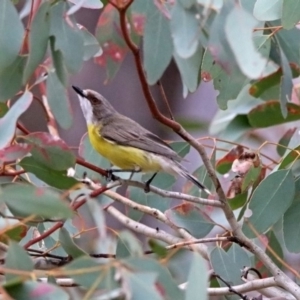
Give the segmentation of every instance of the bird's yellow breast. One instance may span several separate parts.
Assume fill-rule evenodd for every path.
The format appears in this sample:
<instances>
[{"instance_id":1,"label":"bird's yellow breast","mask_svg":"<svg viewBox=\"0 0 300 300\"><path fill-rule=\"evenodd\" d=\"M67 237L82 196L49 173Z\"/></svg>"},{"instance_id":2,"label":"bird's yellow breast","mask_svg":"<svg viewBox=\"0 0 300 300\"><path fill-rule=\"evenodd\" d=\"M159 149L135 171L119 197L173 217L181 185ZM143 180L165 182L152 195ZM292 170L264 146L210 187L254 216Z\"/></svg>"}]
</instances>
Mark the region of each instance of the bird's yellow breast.
<instances>
[{"instance_id":1,"label":"bird's yellow breast","mask_svg":"<svg viewBox=\"0 0 300 300\"><path fill-rule=\"evenodd\" d=\"M100 136L99 127L92 125L88 125L88 133L90 141L95 150L108 160L114 165L122 169L126 169L135 170L139 169L144 172L159 172L162 168L160 161L156 156L150 153L140 149L128 146L119 145L104 138Z\"/></svg>"}]
</instances>

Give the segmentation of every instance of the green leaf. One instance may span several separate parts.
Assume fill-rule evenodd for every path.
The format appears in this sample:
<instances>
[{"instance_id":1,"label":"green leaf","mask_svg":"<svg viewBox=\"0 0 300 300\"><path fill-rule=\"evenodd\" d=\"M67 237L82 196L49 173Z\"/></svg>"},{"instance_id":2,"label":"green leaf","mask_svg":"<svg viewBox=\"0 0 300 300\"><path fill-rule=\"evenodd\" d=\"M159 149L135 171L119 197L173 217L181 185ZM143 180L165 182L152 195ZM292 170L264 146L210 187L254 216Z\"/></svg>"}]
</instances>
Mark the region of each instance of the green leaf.
<instances>
[{"instance_id":1,"label":"green leaf","mask_svg":"<svg viewBox=\"0 0 300 300\"><path fill-rule=\"evenodd\" d=\"M300 251L300 245L298 241L299 241L300 235L299 216L300 202L298 201L294 201L290 207L288 209L283 216L283 235L285 243L286 246L289 251L293 253L299 253ZM295 184L299 183L299 179ZM299 194L299 190L297 190L298 196Z\"/></svg>"},{"instance_id":2,"label":"green leaf","mask_svg":"<svg viewBox=\"0 0 300 300\"><path fill-rule=\"evenodd\" d=\"M278 144L276 148L278 154L282 157L286 152L288 150L284 147L287 147L297 128L296 127L288 129L280 139L278 142L279 146Z\"/></svg>"},{"instance_id":3,"label":"green leaf","mask_svg":"<svg viewBox=\"0 0 300 300\"><path fill-rule=\"evenodd\" d=\"M116 253L116 257L119 258L125 258L129 256L138 257L136 256L141 256L143 253L141 245L139 240L130 232L126 230L125 231L121 231L118 235L118 239Z\"/></svg>"},{"instance_id":4,"label":"green leaf","mask_svg":"<svg viewBox=\"0 0 300 300\"><path fill-rule=\"evenodd\" d=\"M64 189L69 189L75 186L78 182L75 178L67 176L67 172L66 171L62 171L54 170L37 161L32 157L26 157L22 159L22 161L18 164L27 172L29 172L35 175L35 176L49 185L56 188L66 190Z\"/></svg>"},{"instance_id":5,"label":"green leaf","mask_svg":"<svg viewBox=\"0 0 300 300\"><path fill-rule=\"evenodd\" d=\"M263 128L276 125L298 120L300 119L300 106L293 103L287 103L287 109L288 113L286 118L283 117L281 112L280 103L277 101L269 101L264 103L257 106L250 111L247 116L250 124L254 128ZM269 117L272 116L272 118Z\"/></svg>"},{"instance_id":6,"label":"green leaf","mask_svg":"<svg viewBox=\"0 0 300 300\"><path fill-rule=\"evenodd\" d=\"M67 129L72 125L72 115L71 106L68 99L65 88L60 81L57 76L56 72L49 72L47 80L47 98L51 109L58 123L62 128Z\"/></svg>"},{"instance_id":7,"label":"green leaf","mask_svg":"<svg viewBox=\"0 0 300 300\"><path fill-rule=\"evenodd\" d=\"M240 6L235 6L228 15L226 20L225 27L225 31L227 38L229 44L235 56L237 62L241 70L247 77L252 79L260 77L267 64L267 60L257 51L254 45L253 38L253 31L258 23L256 19L249 13Z\"/></svg>"},{"instance_id":8,"label":"green leaf","mask_svg":"<svg viewBox=\"0 0 300 300\"><path fill-rule=\"evenodd\" d=\"M2 232L0 236L0 242L7 244L12 240L13 241L19 242L20 241L26 236L27 232L28 229L26 225L20 223L20 225L17 225L11 228L8 226L7 230L3 229L2 228Z\"/></svg>"},{"instance_id":9,"label":"green leaf","mask_svg":"<svg viewBox=\"0 0 300 300\"><path fill-rule=\"evenodd\" d=\"M31 272L34 268L34 265L31 259L25 250L17 243L13 241L11 241L8 248L7 255L5 261L5 267L9 269L19 270ZM30 279L30 275L26 276L22 275L22 276L14 274L10 274L8 271L5 275L6 281L17 280L23 281L27 279Z\"/></svg>"},{"instance_id":10,"label":"green leaf","mask_svg":"<svg viewBox=\"0 0 300 300\"><path fill-rule=\"evenodd\" d=\"M157 255L157 257L161 258L165 258L168 254L169 251L157 241L153 239L150 239L148 242L149 248L150 246L151 251Z\"/></svg>"},{"instance_id":11,"label":"green leaf","mask_svg":"<svg viewBox=\"0 0 300 300\"><path fill-rule=\"evenodd\" d=\"M84 52L83 36L75 23L70 19L71 24L72 22L72 27L68 25L66 21L64 16L67 11L69 5L66 1L62 1L52 6L51 11L51 20L50 35L55 36L55 50L60 50L63 55L64 61L68 71L72 73L77 73L80 69L82 65Z\"/></svg>"},{"instance_id":12,"label":"green leaf","mask_svg":"<svg viewBox=\"0 0 300 300\"><path fill-rule=\"evenodd\" d=\"M61 245L68 255L69 255L74 259L82 256L86 256L88 254L76 245L73 239L68 232L64 227L60 229L59 234L59 240L61 244Z\"/></svg>"},{"instance_id":13,"label":"green leaf","mask_svg":"<svg viewBox=\"0 0 300 300\"><path fill-rule=\"evenodd\" d=\"M29 35L29 57L24 71L23 78L23 85L27 82L34 71L43 60L47 49L50 27L50 2L44 2L39 8L32 21L30 30Z\"/></svg>"},{"instance_id":14,"label":"green leaf","mask_svg":"<svg viewBox=\"0 0 300 300\"><path fill-rule=\"evenodd\" d=\"M39 163L51 169L59 171L63 171L75 166L76 157L72 151L64 141L57 137L45 132L34 132L24 137L25 142L33 146L32 147L31 153L34 159Z\"/></svg>"},{"instance_id":15,"label":"green leaf","mask_svg":"<svg viewBox=\"0 0 300 300\"><path fill-rule=\"evenodd\" d=\"M289 0L283 0L282 9L282 24L284 29L292 29L300 20L300 1L298 0L291 1Z\"/></svg>"},{"instance_id":16,"label":"green leaf","mask_svg":"<svg viewBox=\"0 0 300 300\"><path fill-rule=\"evenodd\" d=\"M24 31L23 25L19 17L18 13L16 9L10 0L0 0L0 17L1 21L0 26L0 72L7 67L13 63L17 58L23 41Z\"/></svg>"},{"instance_id":17,"label":"green leaf","mask_svg":"<svg viewBox=\"0 0 300 300\"><path fill-rule=\"evenodd\" d=\"M200 69L203 53L203 48L199 47L190 58L184 58L180 57L175 51L173 54L175 61L180 73L182 82L187 88L190 92L195 92L198 87L200 79L199 72L200 74Z\"/></svg>"},{"instance_id":18,"label":"green leaf","mask_svg":"<svg viewBox=\"0 0 300 300\"><path fill-rule=\"evenodd\" d=\"M9 109L6 103L1 103L0 101L0 118L1 118L7 113Z\"/></svg>"},{"instance_id":19,"label":"green leaf","mask_svg":"<svg viewBox=\"0 0 300 300\"><path fill-rule=\"evenodd\" d=\"M262 181L254 191L252 195L248 209L250 211L251 215L243 225L243 231L247 236L252 238L256 237L256 234L264 233L266 231L279 220L282 215L284 214L291 204L293 200L295 192L295 185L293 176L291 170L280 170L271 174ZM250 230L253 226L254 230Z\"/></svg>"},{"instance_id":20,"label":"green leaf","mask_svg":"<svg viewBox=\"0 0 300 300\"><path fill-rule=\"evenodd\" d=\"M188 282L186 290L185 300L196 300L201 299L205 300L208 299L207 290L207 276L208 278L207 269L204 260L198 253L194 252L193 259L191 262L191 265L187 281Z\"/></svg>"},{"instance_id":21,"label":"green leaf","mask_svg":"<svg viewBox=\"0 0 300 300\"><path fill-rule=\"evenodd\" d=\"M143 44L144 54L144 65L147 77L147 82L151 85L155 84L161 77L171 60L173 51L173 46L170 29L169 20L162 14L154 3L155 2L150 1L147 6L146 17L146 21L144 31L144 40Z\"/></svg>"},{"instance_id":22,"label":"green leaf","mask_svg":"<svg viewBox=\"0 0 300 300\"><path fill-rule=\"evenodd\" d=\"M233 198L228 201L229 204L232 210L235 210L240 208L246 203L248 194L249 193L245 192L237 195Z\"/></svg>"},{"instance_id":23,"label":"green leaf","mask_svg":"<svg viewBox=\"0 0 300 300\"><path fill-rule=\"evenodd\" d=\"M32 94L28 91L26 91L9 110L0 120L0 149L4 148L12 139L14 135L18 118L27 110L31 103L32 99Z\"/></svg>"},{"instance_id":24,"label":"green leaf","mask_svg":"<svg viewBox=\"0 0 300 300\"><path fill-rule=\"evenodd\" d=\"M201 238L207 235L211 231L214 226L213 221L209 218L207 214L202 211L197 207L189 203L185 203L174 207L166 211L165 214L169 220L179 227L182 227L188 230L190 234L191 234L196 238Z\"/></svg>"},{"instance_id":25,"label":"green leaf","mask_svg":"<svg viewBox=\"0 0 300 300\"><path fill-rule=\"evenodd\" d=\"M67 86L67 82L68 76L66 67L64 61L62 52L60 50L56 50L55 47L55 37L51 36L50 39L50 45L52 61L55 68L55 73L54 72L50 72L50 74L57 74L56 75L59 80L60 80L59 87L60 87L62 83L63 86ZM55 75L51 75L54 76L55 78Z\"/></svg>"},{"instance_id":26,"label":"green leaf","mask_svg":"<svg viewBox=\"0 0 300 300\"><path fill-rule=\"evenodd\" d=\"M246 191L249 187L255 183L259 177L262 169L260 166L258 167L251 166L247 173L243 179L242 186L242 191Z\"/></svg>"},{"instance_id":27,"label":"green leaf","mask_svg":"<svg viewBox=\"0 0 300 300\"><path fill-rule=\"evenodd\" d=\"M4 102L13 96L19 91L22 86L22 80L23 72L26 61L26 57L22 56L18 56L14 62L1 71L0 76L0 101Z\"/></svg>"},{"instance_id":28,"label":"green leaf","mask_svg":"<svg viewBox=\"0 0 300 300\"><path fill-rule=\"evenodd\" d=\"M280 19L282 14L282 5L284 0L274 0L270 1L266 0L257 0L254 6L254 10L253 13L255 18L262 21L270 21Z\"/></svg>"},{"instance_id":29,"label":"green leaf","mask_svg":"<svg viewBox=\"0 0 300 300\"><path fill-rule=\"evenodd\" d=\"M278 267L278 268L282 268L282 261L284 258L282 247L275 234L273 230L272 230L266 234L266 238L268 239L268 247L274 251L267 249L266 253L271 259ZM275 251L276 255L273 254ZM294 229L293 232L295 232ZM281 260L281 261L279 260L280 258Z\"/></svg>"},{"instance_id":30,"label":"green leaf","mask_svg":"<svg viewBox=\"0 0 300 300\"><path fill-rule=\"evenodd\" d=\"M23 300L40 300L51 299L68 300L70 299L68 293L61 288L55 285L47 283L27 281L28 282L14 286L8 286L4 288L10 296L14 299Z\"/></svg>"},{"instance_id":31,"label":"green leaf","mask_svg":"<svg viewBox=\"0 0 300 300\"><path fill-rule=\"evenodd\" d=\"M33 186L29 185L21 184L12 184L8 185L0 191L0 200L5 202L9 209L15 216L24 217L35 215L46 218L55 218L64 219L69 218L73 216L73 211L71 210L66 202L62 200L62 195L56 191L50 188L37 188Z\"/></svg>"},{"instance_id":32,"label":"green leaf","mask_svg":"<svg viewBox=\"0 0 300 300\"><path fill-rule=\"evenodd\" d=\"M284 118L286 118L288 113L287 104L291 99L292 92L293 88L293 83L292 78L293 80L292 72L289 63L285 54L281 48L280 51L280 55L281 61L282 73L280 87L280 102L281 112Z\"/></svg>"},{"instance_id":33,"label":"green leaf","mask_svg":"<svg viewBox=\"0 0 300 300\"><path fill-rule=\"evenodd\" d=\"M279 87L283 73L283 69L280 67L279 69L267 76L260 79L253 83L249 89L249 94L255 97L267 100L274 100L274 96L273 97L269 90L275 90L275 94L277 99L279 94L279 89L276 87ZM297 65L293 64L289 64L292 71L292 74L293 78L297 77L300 75L300 71Z\"/></svg>"}]
</instances>

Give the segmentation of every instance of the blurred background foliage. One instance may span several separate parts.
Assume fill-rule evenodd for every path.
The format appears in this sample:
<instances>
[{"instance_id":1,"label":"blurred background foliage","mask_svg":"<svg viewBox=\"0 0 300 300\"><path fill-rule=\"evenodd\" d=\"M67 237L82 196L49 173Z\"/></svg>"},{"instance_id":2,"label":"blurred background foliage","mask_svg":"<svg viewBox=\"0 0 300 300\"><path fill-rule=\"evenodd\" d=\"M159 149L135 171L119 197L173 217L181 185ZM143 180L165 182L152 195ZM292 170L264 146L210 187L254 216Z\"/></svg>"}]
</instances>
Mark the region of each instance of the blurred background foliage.
<instances>
[{"instance_id":1,"label":"blurred background foliage","mask_svg":"<svg viewBox=\"0 0 300 300\"><path fill-rule=\"evenodd\" d=\"M300 61L300 1L235 0L109 0L0 0L0 191L1 295L6 299L184 299L206 299L213 294L212 288L224 286L221 280L208 280L208 267L231 285L242 284L240 269L244 266L255 267L266 277L272 273L255 255L229 240L231 229L217 200L214 186L198 155L187 142L178 141L170 143L175 151L190 161L188 169L213 192L206 204L200 200L208 196L187 183L179 182L171 175L159 174L152 183L157 188L146 195L140 185L112 186L110 191L95 192L95 188L106 182L104 175L109 163L93 150L85 133L86 129L75 95L69 90L70 84L99 91L121 112L138 121L144 126L172 140L180 140L168 128L153 122L145 97L148 88L162 113L173 118L194 135L207 149L208 156L222 182L229 204L245 235L257 243L279 267L287 269L296 279L298 266L290 259L299 258L299 159L300 139L298 122L300 118L299 89ZM221 237L217 242L188 248L183 245L175 247L169 245L208 237ZM146 181L149 175L136 174L133 180ZM80 182L85 176L94 183L86 186ZM238 299L235 294L225 298ZM188 282L185 288L179 285Z\"/></svg>"}]
</instances>

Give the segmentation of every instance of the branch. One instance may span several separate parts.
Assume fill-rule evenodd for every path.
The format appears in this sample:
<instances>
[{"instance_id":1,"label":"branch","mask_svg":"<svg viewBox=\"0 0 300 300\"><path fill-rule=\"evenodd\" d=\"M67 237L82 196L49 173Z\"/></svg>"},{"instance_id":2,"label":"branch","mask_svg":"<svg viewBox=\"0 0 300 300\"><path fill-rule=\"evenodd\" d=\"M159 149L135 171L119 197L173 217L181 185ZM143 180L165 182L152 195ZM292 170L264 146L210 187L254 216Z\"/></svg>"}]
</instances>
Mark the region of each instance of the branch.
<instances>
[{"instance_id":1,"label":"branch","mask_svg":"<svg viewBox=\"0 0 300 300\"><path fill-rule=\"evenodd\" d=\"M131 219L112 206L108 206L105 210L112 216L128 228L135 232L140 233L146 236L160 240L169 244L173 244L178 243L182 241L182 239L173 236L158 228L155 229L141 223L135 221Z\"/></svg>"},{"instance_id":2,"label":"branch","mask_svg":"<svg viewBox=\"0 0 300 300\"><path fill-rule=\"evenodd\" d=\"M104 194L110 198L125 205L134 209L140 211L149 215L164 223L174 230L178 232L179 234L190 242L196 239L191 235L183 228L177 226L168 219L162 212L157 209L142 205L135 202L131 200L112 191L106 191ZM206 260L209 260L209 256L207 246L195 243L194 244L193 243L194 247Z\"/></svg>"}]
</instances>

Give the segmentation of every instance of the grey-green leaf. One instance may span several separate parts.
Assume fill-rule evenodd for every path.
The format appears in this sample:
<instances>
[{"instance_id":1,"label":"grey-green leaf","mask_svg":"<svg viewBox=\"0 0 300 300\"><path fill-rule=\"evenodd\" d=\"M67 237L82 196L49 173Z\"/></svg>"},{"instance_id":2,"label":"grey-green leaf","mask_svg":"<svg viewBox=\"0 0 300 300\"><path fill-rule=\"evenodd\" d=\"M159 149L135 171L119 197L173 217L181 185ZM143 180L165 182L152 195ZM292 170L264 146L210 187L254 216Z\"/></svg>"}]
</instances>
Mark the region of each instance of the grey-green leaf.
<instances>
[{"instance_id":1,"label":"grey-green leaf","mask_svg":"<svg viewBox=\"0 0 300 300\"><path fill-rule=\"evenodd\" d=\"M282 14L282 4L283 0L271 0L273 1L265 0L257 0L254 6L254 8L253 13L255 18L261 21L270 21L280 19Z\"/></svg>"},{"instance_id":2,"label":"grey-green leaf","mask_svg":"<svg viewBox=\"0 0 300 300\"><path fill-rule=\"evenodd\" d=\"M67 129L72 125L72 115L70 103L66 93L67 93L66 89L58 78L55 72L49 72L47 80L47 98L51 109L58 123L62 128Z\"/></svg>"},{"instance_id":3,"label":"grey-green leaf","mask_svg":"<svg viewBox=\"0 0 300 300\"><path fill-rule=\"evenodd\" d=\"M163 73L169 64L171 60L173 51L173 45L171 35L169 20L163 14L156 6L153 1L149 1L147 8L146 17L146 22L144 32L144 40L143 44L144 48L144 63L145 69L147 76L147 80L150 85L155 84L161 77Z\"/></svg>"},{"instance_id":4,"label":"grey-green leaf","mask_svg":"<svg viewBox=\"0 0 300 300\"><path fill-rule=\"evenodd\" d=\"M73 211L69 207L65 200L62 199L62 195L55 190L50 188L37 188L31 185L19 184L11 184L0 190L0 200L5 202L8 207L12 213L16 216L22 217L26 217L34 215L43 217L48 218L54 218L65 219L69 218L73 216Z\"/></svg>"},{"instance_id":5,"label":"grey-green leaf","mask_svg":"<svg viewBox=\"0 0 300 300\"><path fill-rule=\"evenodd\" d=\"M23 85L27 82L32 74L39 64L43 61L47 49L50 27L50 2L44 2L39 8L32 22L29 37L29 57L24 71L23 78Z\"/></svg>"},{"instance_id":6,"label":"grey-green leaf","mask_svg":"<svg viewBox=\"0 0 300 300\"><path fill-rule=\"evenodd\" d=\"M255 79L260 77L267 63L267 59L262 56L256 49L254 45L253 38L253 30L258 23L253 16L241 7L239 6L234 6L233 10L229 14L226 19L225 30L227 37L228 42L234 54L239 67L244 74L249 78Z\"/></svg>"},{"instance_id":7,"label":"grey-green leaf","mask_svg":"<svg viewBox=\"0 0 300 300\"><path fill-rule=\"evenodd\" d=\"M5 68L9 66L17 57L23 40L24 30L23 25L19 17L16 9L10 0L0 0L0 21L1 19L0 26L0 72Z\"/></svg>"}]
</instances>

